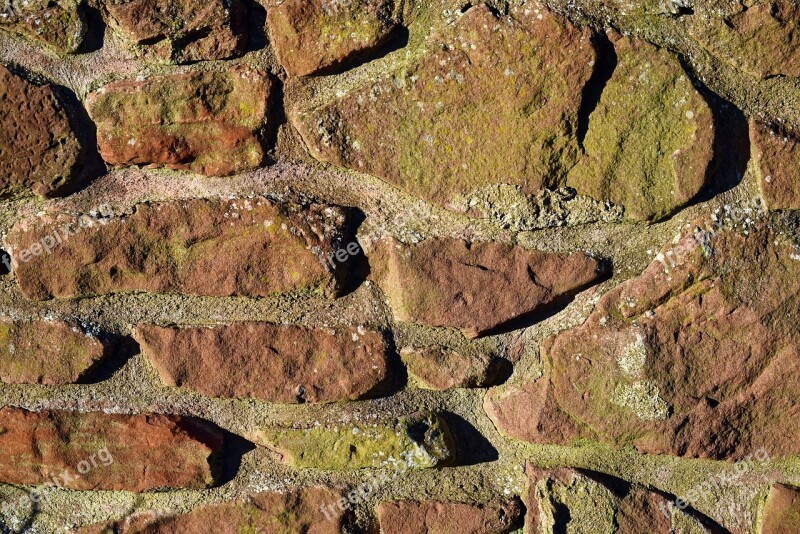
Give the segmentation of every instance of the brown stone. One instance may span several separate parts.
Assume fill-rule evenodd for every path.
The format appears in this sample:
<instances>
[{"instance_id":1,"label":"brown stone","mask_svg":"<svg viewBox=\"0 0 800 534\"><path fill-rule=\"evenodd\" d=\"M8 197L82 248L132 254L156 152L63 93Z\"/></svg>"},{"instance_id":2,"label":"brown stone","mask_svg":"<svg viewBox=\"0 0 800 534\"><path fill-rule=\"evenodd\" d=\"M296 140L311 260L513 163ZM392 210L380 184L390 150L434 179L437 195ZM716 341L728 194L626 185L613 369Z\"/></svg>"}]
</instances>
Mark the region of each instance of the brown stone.
<instances>
[{"instance_id":1,"label":"brown stone","mask_svg":"<svg viewBox=\"0 0 800 534\"><path fill-rule=\"evenodd\" d=\"M5 29L24 36L47 45L60 54L68 54L76 52L83 42L87 28L79 0L27 0L23 1L4 1L4 8L0 14L0 29ZM5 84L0 83L0 88Z\"/></svg>"},{"instance_id":2,"label":"brown stone","mask_svg":"<svg viewBox=\"0 0 800 534\"><path fill-rule=\"evenodd\" d=\"M133 42L145 51L151 51L160 58L180 63L229 58L241 54L247 42L247 29L245 23L246 9L240 0L217 0L190 2L178 0L108 0L106 6L112 22L131 38Z\"/></svg>"},{"instance_id":3,"label":"brown stone","mask_svg":"<svg viewBox=\"0 0 800 534\"><path fill-rule=\"evenodd\" d=\"M479 189L498 183L518 184L527 194L562 182L578 158L577 125L582 89L592 74L596 54L588 30L579 30L543 7L511 7L509 16L497 16L483 3L472 8L425 43L425 49L408 54L407 62L396 70L339 93L313 109L294 109L289 115L315 159L372 174L412 194L445 206Z\"/></svg>"},{"instance_id":4,"label":"brown stone","mask_svg":"<svg viewBox=\"0 0 800 534\"><path fill-rule=\"evenodd\" d=\"M759 534L795 534L800 528L800 489L780 484L776 484L772 486L764 507L763 518Z\"/></svg>"},{"instance_id":5,"label":"brown stone","mask_svg":"<svg viewBox=\"0 0 800 534\"><path fill-rule=\"evenodd\" d=\"M428 389L442 391L454 388L467 388L486 387L494 384L501 370L499 360L490 354L480 353L460 353L443 347L431 346L418 348L412 347L404 347L401 351L401 356L407 368L409 374L415 378L423 388Z\"/></svg>"},{"instance_id":6,"label":"brown stone","mask_svg":"<svg viewBox=\"0 0 800 534\"><path fill-rule=\"evenodd\" d=\"M128 291L171 292L212 296L266 296L283 292L300 292L318 296L339 294L340 286L331 266L324 258L337 250L347 211L322 205L303 206L289 202L277 204L263 198L227 200L194 200L141 204L134 207L132 213L101 219L52 214L19 223L8 234L6 241L21 291L29 299L67 298ZM50 251L37 245L53 242ZM338 270L347 264L336 264Z\"/></svg>"},{"instance_id":7,"label":"brown stone","mask_svg":"<svg viewBox=\"0 0 800 534\"><path fill-rule=\"evenodd\" d=\"M88 96L87 103L90 115L97 125L98 146L104 161L116 165L147 165L194 172L211 176L223 176L254 169L261 165L265 154L261 139L262 130L268 126L272 88L272 82L267 74L245 66L236 66L223 71L198 71L151 77L144 80L125 80L109 84Z\"/></svg>"},{"instance_id":8,"label":"brown stone","mask_svg":"<svg viewBox=\"0 0 800 534\"><path fill-rule=\"evenodd\" d=\"M70 489L87 490L91 489L124 490L138 492L162 488L204 488L215 484L215 455L222 451L223 434L199 420L184 417L148 414L128 415L58 411L32 412L17 408L0 408L0 481L5 483L33 485L51 483Z\"/></svg>"},{"instance_id":9,"label":"brown stone","mask_svg":"<svg viewBox=\"0 0 800 534\"><path fill-rule=\"evenodd\" d=\"M71 128L69 117L50 85L35 85L0 65L0 149L0 195L31 190L40 195L57 195L78 178L84 158L80 142Z\"/></svg>"},{"instance_id":10,"label":"brown stone","mask_svg":"<svg viewBox=\"0 0 800 534\"><path fill-rule=\"evenodd\" d=\"M777 127L752 120L750 128L750 137L753 148L754 158L758 165L761 191L768 208L772 210L785 210L800 209L800 144L795 136L785 132Z\"/></svg>"},{"instance_id":11,"label":"brown stone","mask_svg":"<svg viewBox=\"0 0 800 534\"><path fill-rule=\"evenodd\" d=\"M104 346L98 339L77 326L61 321L14 321L3 318L0 322L0 380L6 383L59 385L73 383L104 356Z\"/></svg>"},{"instance_id":12,"label":"brown stone","mask_svg":"<svg viewBox=\"0 0 800 534\"><path fill-rule=\"evenodd\" d=\"M374 50L387 40L398 23L394 16L394 0L288 0L268 10L269 31L272 43L282 65L290 76L302 76L347 63L365 53Z\"/></svg>"},{"instance_id":13,"label":"brown stone","mask_svg":"<svg viewBox=\"0 0 800 534\"><path fill-rule=\"evenodd\" d=\"M166 385L184 387L214 397L250 397L272 402L291 403L354 400L368 395L386 379L388 371L387 349L381 333L358 328L344 328L337 331L261 323L239 323L234 325L203 328L167 328L140 324L136 329L136 339Z\"/></svg>"},{"instance_id":14,"label":"brown stone","mask_svg":"<svg viewBox=\"0 0 800 534\"><path fill-rule=\"evenodd\" d=\"M599 279L600 262L584 254L547 253L500 243L469 243L458 239L432 238L413 245L400 244L389 237L376 243L375 249L369 256L375 279L388 298L397 320L434 326L460 329L467 337L476 337L524 315L554 307L560 301Z\"/></svg>"},{"instance_id":15,"label":"brown stone","mask_svg":"<svg viewBox=\"0 0 800 534\"><path fill-rule=\"evenodd\" d=\"M430 501L424 502L402 501L381 503L377 508L377 514L382 534L425 534L429 533L490 534L504 534L512 528L522 516L522 508L516 500L510 501L495 501L483 504L467 504L463 503Z\"/></svg>"},{"instance_id":16,"label":"brown stone","mask_svg":"<svg viewBox=\"0 0 800 534\"><path fill-rule=\"evenodd\" d=\"M626 217L637 220L654 221L670 215L696 197L704 187L713 156L714 130L712 111L701 94L696 90L677 57L670 52L647 43L612 33L610 37L614 45L617 61L614 70L589 118L588 129L583 144L586 154L569 175L568 184L582 194L601 200L608 200L624 208Z\"/></svg>"},{"instance_id":17,"label":"brown stone","mask_svg":"<svg viewBox=\"0 0 800 534\"><path fill-rule=\"evenodd\" d=\"M800 34L797 30L800 19L800 7L791 0L747 0L743 2L700 2L689 32L711 54L752 76L763 78L779 75L800 77ZM709 8L701 9L707 3Z\"/></svg>"},{"instance_id":18,"label":"brown stone","mask_svg":"<svg viewBox=\"0 0 800 534\"><path fill-rule=\"evenodd\" d=\"M245 533L286 533L333 534L342 532L349 527L349 518L336 507L342 497L340 493L323 487L307 487L278 492L263 492L252 495L246 499L200 506L187 513L154 517L135 516L110 524L92 526L77 530L75 534L104 534L108 532L124 534Z\"/></svg>"},{"instance_id":19,"label":"brown stone","mask_svg":"<svg viewBox=\"0 0 800 534\"><path fill-rule=\"evenodd\" d=\"M757 215L746 207L738 216L715 215L716 221L700 220L664 249L642 274L607 293L583 325L546 340L542 348L545 372L543 377L490 391L485 406L500 430L508 435L536 443L570 444L579 437L619 447L634 446L639 452L732 460L744 458L763 447L772 457L797 454L800 449L794 430L786 422L800 415L795 399L800 398L800 360L798 354L800 295L800 265L793 245L781 243L766 223L754 224Z\"/></svg>"}]
</instances>

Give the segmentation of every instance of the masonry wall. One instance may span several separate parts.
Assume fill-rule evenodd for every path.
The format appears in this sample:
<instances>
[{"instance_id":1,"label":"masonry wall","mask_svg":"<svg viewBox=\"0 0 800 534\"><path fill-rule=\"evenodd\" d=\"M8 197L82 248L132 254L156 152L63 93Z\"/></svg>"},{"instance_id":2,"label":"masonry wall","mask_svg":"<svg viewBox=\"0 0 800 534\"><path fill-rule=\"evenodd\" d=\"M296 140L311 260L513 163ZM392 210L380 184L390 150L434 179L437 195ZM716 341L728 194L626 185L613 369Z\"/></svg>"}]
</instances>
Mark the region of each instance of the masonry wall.
<instances>
[{"instance_id":1,"label":"masonry wall","mask_svg":"<svg viewBox=\"0 0 800 534\"><path fill-rule=\"evenodd\" d=\"M436 533L800 533L800 322L800 242L799 234L800 6L789 0L644 0L463 2L399 0L9 1L0 15L0 221L3 250L0 301L0 532Z\"/></svg>"}]
</instances>

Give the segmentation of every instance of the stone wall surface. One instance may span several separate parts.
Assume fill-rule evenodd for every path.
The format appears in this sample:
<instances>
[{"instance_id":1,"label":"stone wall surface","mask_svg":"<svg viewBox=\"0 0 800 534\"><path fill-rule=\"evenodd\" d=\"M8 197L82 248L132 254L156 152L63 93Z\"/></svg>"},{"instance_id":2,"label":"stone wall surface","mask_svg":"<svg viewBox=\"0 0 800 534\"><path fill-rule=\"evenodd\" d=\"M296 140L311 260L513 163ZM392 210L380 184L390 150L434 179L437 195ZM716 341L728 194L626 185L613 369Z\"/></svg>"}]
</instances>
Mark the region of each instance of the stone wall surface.
<instances>
[{"instance_id":1,"label":"stone wall surface","mask_svg":"<svg viewBox=\"0 0 800 534\"><path fill-rule=\"evenodd\" d=\"M793 534L800 530L800 4L793 0L212 0L6 0L0 12L0 533L468 534Z\"/></svg>"}]
</instances>

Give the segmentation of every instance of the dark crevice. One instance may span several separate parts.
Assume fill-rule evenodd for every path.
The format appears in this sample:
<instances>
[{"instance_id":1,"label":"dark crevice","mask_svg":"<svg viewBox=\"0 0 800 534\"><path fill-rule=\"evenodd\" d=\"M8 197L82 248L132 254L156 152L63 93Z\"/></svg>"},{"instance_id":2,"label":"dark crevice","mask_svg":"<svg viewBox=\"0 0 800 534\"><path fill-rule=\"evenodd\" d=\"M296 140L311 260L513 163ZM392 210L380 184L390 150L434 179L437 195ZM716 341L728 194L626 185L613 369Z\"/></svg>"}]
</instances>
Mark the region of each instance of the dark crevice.
<instances>
[{"instance_id":1,"label":"dark crevice","mask_svg":"<svg viewBox=\"0 0 800 534\"><path fill-rule=\"evenodd\" d=\"M105 333L99 336L102 343L105 349L103 356L88 369L82 373L76 383L81 384L95 384L109 379L121 369L128 361L133 356L140 353L140 348L137 342L131 337Z\"/></svg>"},{"instance_id":2,"label":"dark crevice","mask_svg":"<svg viewBox=\"0 0 800 534\"><path fill-rule=\"evenodd\" d=\"M266 153L264 164L271 165L277 163L277 156L275 152L277 146L278 134L282 127L288 123L288 119L286 115L284 101L284 89L283 82L274 76L269 76L272 83L270 99L268 127L259 132L259 140Z\"/></svg>"},{"instance_id":3,"label":"dark crevice","mask_svg":"<svg viewBox=\"0 0 800 534\"><path fill-rule=\"evenodd\" d=\"M569 524L572 518L568 507L563 503L553 501L553 518L554 522L553 529L553 534L567 534Z\"/></svg>"},{"instance_id":4,"label":"dark crevice","mask_svg":"<svg viewBox=\"0 0 800 534\"><path fill-rule=\"evenodd\" d=\"M333 64L320 70L313 74L313 76L325 76L338 74L350 69L354 69L381 58L395 51L405 48L409 40L409 30L403 26L398 26L388 33L384 40L378 43L371 49L349 56L341 61Z\"/></svg>"},{"instance_id":5,"label":"dark crevice","mask_svg":"<svg viewBox=\"0 0 800 534\"><path fill-rule=\"evenodd\" d=\"M246 28L248 39L246 49L248 52L261 50L267 47L268 41L268 36L266 31L267 25L267 14L265 8L260 4L254 0L243 0L243 3L246 8Z\"/></svg>"},{"instance_id":6,"label":"dark crevice","mask_svg":"<svg viewBox=\"0 0 800 534\"><path fill-rule=\"evenodd\" d=\"M368 392L361 397L364 399L386 397L390 396L404 389L408 382L407 370L399 356L394 340L389 332L383 332L387 355L387 370L385 378Z\"/></svg>"},{"instance_id":7,"label":"dark crevice","mask_svg":"<svg viewBox=\"0 0 800 534\"><path fill-rule=\"evenodd\" d=\"M457 444L456 459L455 465L464 466L473 465L496 461L499 459L499 453L494 447L473 425L457 414L447 412L440 414L451 433L454 443Z\"/></svg>"},{"instance_id":8,"label":"dark crevice","mask_svg":"<svg viewBox=\"0 0 800 534\"><path fill-rule=\"evenodd\" d=\"M597 60L591 77L583 88L581 104L578 114L577 135L579 144L582 148L589 127L590 115L596 109L606 85L610 79L618 63L618 59L613 45L606 34L598 31L593 38L593 44L597 52Z\"/></svg>"},{"instance_id":9,"label":"dark crevice","mask_svg":"<svg viewBox=\"0 0 800 534\"><path fill-rule=\"evenodd\" d=\"M4 276L10 274L11 270L11 258L9 253L4 250L0 250L0 276Z\"/></svg>"},{"instance_id":10,"label":"dark crevice","mask_svg":"<svg viewBox=\"0 0 800 534\"><path fill-rule=\"evenodd\" d=\"M107 27L100 10L85 3L80 7L81 13L85 21L87 29L83 41L76 52L76 54L86 54L100 50L103 46Z\"/></svg>"},{"instance_id":11,"label":"dark crevice","mask_svg":"<svg viewBox=\"0 0 800 534\"><path fill-rule=\"evenodd\" d=\"M368 260L361 246L356 237L359 229L367 217L362 211L356 208L349 208L347 220L343 232L343 240L337 245L340 249L331 251L334 255L325 258L327 268L332 268L341 288L340 296L344 296L352 293L358 289L366 280L371 272ZM347 254L344 261L340 261L335 255L338 250L344 250ZM357 254L350 254L347 248L355 243L357 247Z\"/></svg>"}]
</instances>

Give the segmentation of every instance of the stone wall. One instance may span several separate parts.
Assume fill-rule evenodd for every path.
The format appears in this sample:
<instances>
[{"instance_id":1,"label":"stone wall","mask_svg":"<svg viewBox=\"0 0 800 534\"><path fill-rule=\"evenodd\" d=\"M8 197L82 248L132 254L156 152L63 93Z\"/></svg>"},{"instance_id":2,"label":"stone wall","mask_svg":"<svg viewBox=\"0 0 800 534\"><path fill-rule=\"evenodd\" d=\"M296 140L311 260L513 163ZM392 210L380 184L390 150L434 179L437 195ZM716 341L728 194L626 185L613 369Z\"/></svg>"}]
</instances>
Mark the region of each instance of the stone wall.
<instances>
[{"instance_id":1,"label":"stone wall","mask_svg":"<svg viewBox=\"0 0 800 534\"><path fill-rule=\"evenodd\" d=\"M790 0L513 0L471 4L449 0L7 0L0 18L0 225L3 250L0 301L0 532L425 533L800 533L800 220L800 5Z\"/></svg>"}]
</instances>

